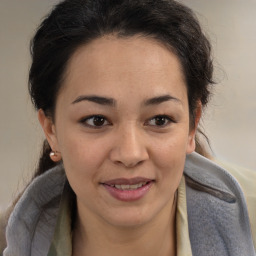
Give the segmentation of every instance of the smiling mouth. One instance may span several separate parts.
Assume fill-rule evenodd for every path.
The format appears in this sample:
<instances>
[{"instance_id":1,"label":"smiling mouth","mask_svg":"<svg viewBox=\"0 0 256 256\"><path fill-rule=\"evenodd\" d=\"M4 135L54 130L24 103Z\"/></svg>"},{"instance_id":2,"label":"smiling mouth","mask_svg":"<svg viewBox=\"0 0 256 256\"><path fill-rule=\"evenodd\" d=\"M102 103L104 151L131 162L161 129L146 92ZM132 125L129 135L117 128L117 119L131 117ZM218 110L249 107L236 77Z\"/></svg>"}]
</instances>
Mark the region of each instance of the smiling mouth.
<instances>
[{"instance_id":1,"label":"smiling mouth","mask_svg":"<svg viewBox=\"0 0 256 256\"><path fill-rule=\"evenodd\" d=\"M124 178L116 179L112 180L101 183L109 193L111 196L118 200L125 201L133 201L138 200L142 198L148 193L152 186L155 181L155 180L145 178L141 177L135 177L137 178L127 179L122 179Z\"/></svg>"}]
</instances>

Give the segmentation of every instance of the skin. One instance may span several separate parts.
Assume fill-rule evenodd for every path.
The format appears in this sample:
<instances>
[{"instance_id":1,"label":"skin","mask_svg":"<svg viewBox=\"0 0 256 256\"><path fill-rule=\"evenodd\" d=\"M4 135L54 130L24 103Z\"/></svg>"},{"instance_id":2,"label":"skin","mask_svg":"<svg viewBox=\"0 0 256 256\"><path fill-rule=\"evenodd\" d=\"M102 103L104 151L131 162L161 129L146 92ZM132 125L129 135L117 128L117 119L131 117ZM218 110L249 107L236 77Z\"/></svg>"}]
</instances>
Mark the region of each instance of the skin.
<instances>
[{"instance_id":1,"label":"skin","mask_svg":"<svg viewBox=\"0 0 256 256\"><path fill-rule=\"evenodd\" d=\"M70 61L67 69L62 87L57 98L54 122L40 110L38 116L52 150L58 151L63 161L68 180L77 197L78 214L73 237L73 255L175 255L175 194L182 177L186 154L193 152L195 148L195 129L190 129L189 110L188 105L187 90L179 60L170 50L152 39L137 37L122 39L111 36L105 36L77 49ZM106 181L119 178L128 178L143 177L153 180L151 187L141 199L130 202L125 202L112 197L102 184ZM111 102L104 101L99 102L87 97L92 96L111 98ZM87 118L95 115L100 115L104 117L95 129L95 118ZM196 116L195 127L199 121L201 110L199 105ZM157 121L156 116L161 116L162 122Z\"/></svg>"}]
</instances>

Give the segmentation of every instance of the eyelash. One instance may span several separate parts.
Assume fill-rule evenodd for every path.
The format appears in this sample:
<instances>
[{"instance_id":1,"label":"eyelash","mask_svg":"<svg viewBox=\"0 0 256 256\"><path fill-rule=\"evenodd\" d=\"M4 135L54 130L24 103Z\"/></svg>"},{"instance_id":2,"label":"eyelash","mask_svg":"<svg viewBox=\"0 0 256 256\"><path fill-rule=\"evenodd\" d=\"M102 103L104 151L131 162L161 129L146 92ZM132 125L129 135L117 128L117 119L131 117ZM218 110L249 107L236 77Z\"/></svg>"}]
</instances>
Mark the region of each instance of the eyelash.
<instances>
[{"instance_id":1,"label":"eyelash","mask_svg":"<svg viewBox=\"0 0 256 256\"><path fill-rule=\"evenodd\" d=\"M112 125L107 119L107 118L102 115L91 115L80 120L80 124L81 123L86 126L93 129L101 129L102 127ZM154 120L157 121L156 119L158 119L158 121L164 121L164 124L162 125L151 125L151 126L155 126L159 128L164 128L170 124L171 123L176 123L172 118L166 115L156 115L145 122L145 124L150 126L150 123L150 122ZM100 119L98 121L103 122L102 125L89 124L89 123L87 122L91 120L92 122L97 121L96 119L96 118ZM106 123L107 121L107 125Z\"/></svg>"},{"instance_id":2,"label":"eyelash","mask_svg":"<svg viewBox=\"0 0 256 256\"><path fill-rule=\"evenodd\" d=\"M86 126L94 129L99 129L107 125L111 125L111 124L104 116L100 115L91 115L93 116L86 117L80 120L80 124L81 123ZM100 119L102 119L97 121L104 121L103 125L99 125L99 126L91 124L88 123L89 120L92 120L92 122L96 120L96 118ZM104 125L105 122L106 122L108 123Z\"/></svg>"},{"instance_id":3,"label":"eyelash","mask_svg":"<svg viewBox=\"0 0 256 256\"><path fill-rule=\"evenodd\" d=\"M158 118L158 121L163 121L164 119L165 123L162 125L152 125L155 126L159 128L164 128L170 124L171 123L177 123L173 120L174 119L166 115L157 115L152 118L148 120L150 121L145 122L147 123L151 122L153 120L157 121Z\"/></svg>"}]
</instances>

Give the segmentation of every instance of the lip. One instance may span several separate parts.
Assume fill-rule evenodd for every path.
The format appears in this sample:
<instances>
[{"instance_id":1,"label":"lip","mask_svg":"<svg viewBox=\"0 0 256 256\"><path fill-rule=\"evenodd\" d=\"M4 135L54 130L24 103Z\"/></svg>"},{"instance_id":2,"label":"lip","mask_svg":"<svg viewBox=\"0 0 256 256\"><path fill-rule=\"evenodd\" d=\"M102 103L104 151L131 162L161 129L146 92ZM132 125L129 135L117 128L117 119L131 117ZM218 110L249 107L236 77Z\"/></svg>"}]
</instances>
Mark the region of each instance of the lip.
<instances>
[{"instance_id":1,"label":"lip","mask_svg":"<svg viewBox=\"0 0 256 256\"><path fill-rule=\"evenodd\" d=\"M154 182L154 180L141 177L137 177L129 179L123 178L115 179L107 181L101 184L111 196L118 200L126 202L129 202L138 200L142 198L148 193ZM144 185L136 189L130 190L123 190L112 186L114 185L131 185L138 184L140 183L147 183Z\"/></svg>"}]
</instances>

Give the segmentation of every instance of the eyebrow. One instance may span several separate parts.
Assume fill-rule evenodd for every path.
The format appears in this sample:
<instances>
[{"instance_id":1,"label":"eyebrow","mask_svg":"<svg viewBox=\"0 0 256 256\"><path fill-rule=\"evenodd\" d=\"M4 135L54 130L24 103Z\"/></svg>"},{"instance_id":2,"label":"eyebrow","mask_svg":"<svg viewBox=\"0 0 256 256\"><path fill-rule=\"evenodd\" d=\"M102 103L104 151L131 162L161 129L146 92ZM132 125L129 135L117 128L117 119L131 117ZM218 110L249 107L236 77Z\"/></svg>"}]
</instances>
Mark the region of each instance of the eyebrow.
<instances>
[{"instance_id":1,"label":"eyebrow","mask_svg":"<svg viewBox=\"0 0 256 256\"><path fill-rule=\"evenodd\" d=\"M153 105L157 105L167 101L175 101L179 103L181 103L181 100L170 95L160 95L162 96L158 96L153 98L147 99L148 100L144 101L144 105L146 106Z\"/></svg>"},{"instance_id":2,"label":"eyebrow","mask_svg":"<svg viewBox=\"0 0 256 256\"><path fill-rule=\"evenodd\" d=\"M116 100L112 99L114 98L109 98L100 96L92 95L83 95L78 97L71 103L74 104L84 101L87 101L96 103L100 105L105 105L113 107L116 105ZM162 95L160 96L155 97L145 100L143 103L144 106L155 105L157 105L167 101L175 101L179 103L181 103L181 101L177 98L174 97L170 95Z\"/></svg>"},{"instance_id":3,"label":"eyebrow","mask_svg":"<svg viewBox=\"0 0 256 256\"><path fill-rule=\"evenodd\" d=\"M114 99L105 97L98 96L92 95L87 96L83 95L81 96L80 96L73 101L72 104L74 104L84 101L88 101L96 103L101 105L105 105L113 107L116 105L116 101Z\"/></svg>"}]
</instances>

